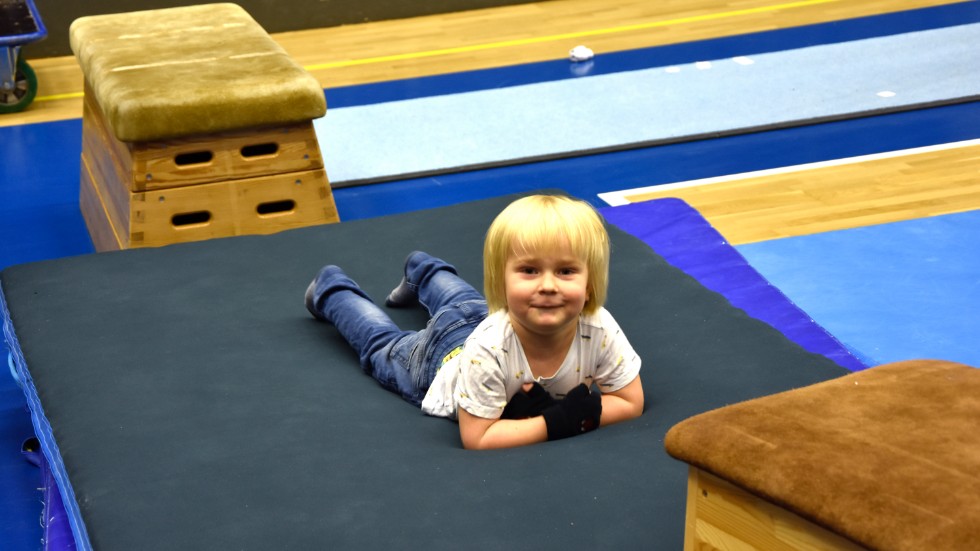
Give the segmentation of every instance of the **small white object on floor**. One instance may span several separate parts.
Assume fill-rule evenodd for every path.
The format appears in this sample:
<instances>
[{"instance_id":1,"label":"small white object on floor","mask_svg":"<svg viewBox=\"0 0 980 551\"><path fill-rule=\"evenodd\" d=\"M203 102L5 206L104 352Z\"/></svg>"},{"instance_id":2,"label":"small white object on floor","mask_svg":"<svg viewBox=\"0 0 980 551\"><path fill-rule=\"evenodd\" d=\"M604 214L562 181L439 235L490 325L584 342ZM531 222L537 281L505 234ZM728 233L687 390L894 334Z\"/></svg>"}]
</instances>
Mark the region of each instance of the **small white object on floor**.
<instances>
[{"instance_id":1,"label":"small white object on floor","mask_svg":"<svg viewBox=\"0 0 980 551\"><path fill-rule=\"evenodd\" d=\"M594 52L589 48L583 45L580 45L573 48L569 51L569 59L574 62L578 62L590 60L594 57Z\"/></svg>"}]
</instances>

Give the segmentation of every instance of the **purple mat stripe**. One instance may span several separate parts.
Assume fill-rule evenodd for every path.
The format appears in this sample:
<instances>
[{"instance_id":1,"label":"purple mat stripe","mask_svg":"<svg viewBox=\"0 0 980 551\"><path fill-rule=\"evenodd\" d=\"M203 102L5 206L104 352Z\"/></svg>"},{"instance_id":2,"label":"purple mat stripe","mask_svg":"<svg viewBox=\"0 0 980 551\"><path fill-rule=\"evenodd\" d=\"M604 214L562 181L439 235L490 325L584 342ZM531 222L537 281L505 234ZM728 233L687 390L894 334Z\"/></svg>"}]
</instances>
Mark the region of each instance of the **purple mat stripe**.
<instances>
[{"instance_id":1,"label":"purple mat stripe","mask_svg":"<svg viewBox=\"0 0 980 551\"><path fill-rule=\"evenodd\" d=\"M724 296L734 305L753 317L769 324L808 351L823 355L850 371L859 371L869 367L852 354L841 342L815 322L758 272L693 208L680 199L669 198L600 209L607 221L643 241L670 263L695 278L706 287Z\"/></svg>"}]
</instances>

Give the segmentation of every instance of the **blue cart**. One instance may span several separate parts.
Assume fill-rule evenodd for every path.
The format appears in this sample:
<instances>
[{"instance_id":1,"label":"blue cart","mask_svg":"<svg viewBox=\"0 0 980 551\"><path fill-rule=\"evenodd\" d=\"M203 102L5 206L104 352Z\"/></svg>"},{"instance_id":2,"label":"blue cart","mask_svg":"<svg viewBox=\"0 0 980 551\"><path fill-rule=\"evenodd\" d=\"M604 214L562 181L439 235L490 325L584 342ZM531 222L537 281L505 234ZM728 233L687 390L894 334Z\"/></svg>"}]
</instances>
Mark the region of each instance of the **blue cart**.
<instances>
[{"instance_id":1,"label":"blue cart","mask_svg":"<svg viewBox=\"0 0 980 551\"><path fill-rule=\"evenodd\" d=\"M37 79L33 70L20 55L21 47L25 44L43 39L48 34L32 0L0 0L0 114L22 111L33 101L37 91Z\"/></svg>"}]
</instances>

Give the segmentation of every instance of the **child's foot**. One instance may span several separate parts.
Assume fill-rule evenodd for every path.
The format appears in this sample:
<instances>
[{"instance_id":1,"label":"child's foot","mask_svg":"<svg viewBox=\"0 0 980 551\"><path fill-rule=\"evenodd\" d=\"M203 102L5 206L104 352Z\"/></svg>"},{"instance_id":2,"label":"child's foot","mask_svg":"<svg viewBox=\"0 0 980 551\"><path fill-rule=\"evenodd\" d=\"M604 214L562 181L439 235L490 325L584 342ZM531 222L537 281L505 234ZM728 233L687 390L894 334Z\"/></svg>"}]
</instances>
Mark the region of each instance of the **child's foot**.
<instances>
[{"instance_id":1,"label":"child's foot","mask_svg":"<svg viewBox=\"0 0 980 551\"><path fill-rule=\"evenodd\" d=\"M343 271L340 267L333 265L327 265L321 268L306 290L304 299L307 310L316 318L325 321L330 321L322 315L323 302L329 291L336 290L335 288L347 288L363 294Z\"/></svg>"},{"instance_id":2,"label":"child's foot","mask_svg":"<svg viewBox=\"0 0 980 551\"><path fill-rule=\"evenodd\" d=\"M412 289L406 278L403 278L399 285L389 293L385 300L386 306L397 308L413 306L418 303L418 296L414 289Z\"/></svg>"},{"instance_id":3,"label":"child's foot","mask_svg":"<svg viewBox=\"0 0 980 551\"><path fill-rule=\"evenodd\" d=\"M409 283L407 275L405 275L397 287L392 290L386 298L385 302L386 306L398 308L401 307L410 307L418 304L418 291L416 286ZM406 260L406 267L411 261L412 257L419 253L417 251L410 254Z\"/></svg>"}]
</instances>

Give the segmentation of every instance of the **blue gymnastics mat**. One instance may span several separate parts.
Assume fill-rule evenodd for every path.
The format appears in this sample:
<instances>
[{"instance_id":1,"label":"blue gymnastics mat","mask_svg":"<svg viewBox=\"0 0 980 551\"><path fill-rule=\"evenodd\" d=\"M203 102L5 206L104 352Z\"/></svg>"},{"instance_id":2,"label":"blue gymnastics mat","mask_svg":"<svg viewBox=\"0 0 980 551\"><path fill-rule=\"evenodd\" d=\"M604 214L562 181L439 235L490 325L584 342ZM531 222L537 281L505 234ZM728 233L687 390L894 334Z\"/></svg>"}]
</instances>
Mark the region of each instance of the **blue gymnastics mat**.
<instances>
[{"instance_id":1,"label":"blue gymnastics mat","mask_svg":"<svg viewBox=\"0 0 980 551\"><path fill-rule=\"evenodd\" d=\"M761 274L869 365L916 358L946 359L980 367L980 346L976 343L980 325L977 314L980 309L980 211L967 212L744 245L736 248Z\"/></svg>"},{"instance_id":2,"label":"blue gymnastics mat","mask_svg":"<svg viewBox=\"0 0 980 551\"><path fill-rule=\"evenodd\" d=\"M27 461L21 450L24 441L34 436L30 415L25 406L25 398L22 390L8 374L8 351L0 338L0 473L0 527L0 548L12 551L38 550L44 533L38 520L42 514L41 494L36 490L43 485L38 468Z\"/></svg>"},{"instance_id":3,"label":"blue gymnastics mat","mask_svg":"<svg viewBox=\"0 0 980 551\"><path fill-rule=\"evenodd\" d=\"M785 127L980 99L980 50L980 22L956 26L787 50L563 80L334 109L314 123L330 180L336 187L608 151ZM600 55L592 63L602 64Z\"/></svg>"}]
</instances>

